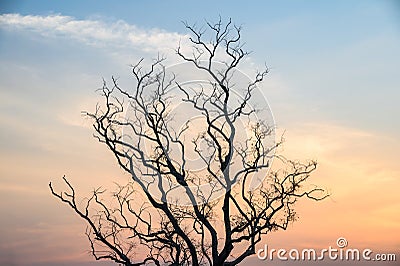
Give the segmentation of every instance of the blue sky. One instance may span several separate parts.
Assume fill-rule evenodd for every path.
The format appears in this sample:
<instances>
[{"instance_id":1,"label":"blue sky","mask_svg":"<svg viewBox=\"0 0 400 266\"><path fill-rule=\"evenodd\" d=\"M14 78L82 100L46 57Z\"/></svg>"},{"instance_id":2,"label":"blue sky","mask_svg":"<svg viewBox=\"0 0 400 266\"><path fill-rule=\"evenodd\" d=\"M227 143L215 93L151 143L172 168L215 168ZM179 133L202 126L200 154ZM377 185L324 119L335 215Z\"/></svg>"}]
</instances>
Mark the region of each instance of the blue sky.
<instances>
[{"instance_id":1,"label":"blue sky","mask_svg":"<svg viewBox=\"0 0 400 266\"><path fill-rule=\"evenodd\" d=\"M313 112L304 110L306 116L315 119L321 119L320 114L325 113L323 119L330 119L370 129L372 119L376 121L374 127L388 130L393 134L399 134L399 126L392 126L388 114L398 111L395 101L396 97L387 97L387 95L397 94L396 89L399 79L395 69L400 56L398 51L400 26L399 5L394 1L282 1L273 4L268 1L259 1L247 5L221 2L203 1L197 4L183 1L156 1L120 2L116 4L110 2L86 1L82 3L78 1L13 1L3 5L2 12L45 16L56 14L72 17L76 20L94 20L112 24L116 21L121 20L145 30L155 28L185 34L182 20L204 25L205 19L212 20L220 15L233 18L236 23L244 26L244 36L248 49L253 51L252 60L261 66L265 61L272 70L272 75L279 75L297 89L290 97L296 97L307 106L311 104L318 109ZM34 56L54 58L54 54L45 50L32 52L24 47L27 43L12 38L21 38L2 30L2 57L22 57L26 60L38 61ZM81 51L81 53L71 53L67 60L73 61L83 53L90 57L93 51ZM63 53L64 49L75 51L73 47L58 47L53 53ZM29 47L34 48L42 43L29 43ZM73 43L77 49L91 49ZM125 64L131 64L134 59L127 59ZM110 73L102 73L99 68L98 75L105 75Z\"/></svg>"},{"instance_id":2,"label":"blue sky","mask_svg":"<svg viewBox=\"0 0 400 266\"><path fill-rule=\"evenodd\" d=\"M397 1L255 1L244 4L230 1L0 1L0 192L0 212L3 217L0 222L0 261L24 266L29 261L38 265L62 265L66 260L70 265L90 259L85 252L87 246L80 221L51 198L47 188L48 181L57 180L65 173L85 192L96 186L125 180L108 151L93 139L89 122L81 116L81 110L92 110L99 99L94 91L101 86L103 77L109 80L112 75L119 77L123 87L132 85L129 66L141 57L149 59L159 52L168 56L171 64L177 61L173 51L180 40L187 38L182 21L203 25L205 20L214 21L220 16L224 19L231 17L236 24L243 25L243 36L247 49L253 51L243 70L249 74L267 64L271 71L261 88L271 107L279 130L286 130L287 144L282 152L299 159L318 159L320 166L318 183L332 190L334 197L322 205L319 213L323 220L315 221L315 205L307 205L301 210L305 217L299 225L271 240L276 246L288 240L303 246L305 235L315 245L324 246L340 234L348 233L351 242L360 245L368 243L379 249L399 249L400 242L392 236L400 232L399 196L397 190L400 171L398 162L400 99L400 5ZM333 221L345 211L346 216L339 224ZM21 249L28 260L20 259L17 255ZM311 231L317 232L311 237L305 234ZM49 251L54 255L43 259ZM367 237L367 232L374 232L373 236ZM375 200L371 195L380 195Z\"/></svg>"}]
</instances>

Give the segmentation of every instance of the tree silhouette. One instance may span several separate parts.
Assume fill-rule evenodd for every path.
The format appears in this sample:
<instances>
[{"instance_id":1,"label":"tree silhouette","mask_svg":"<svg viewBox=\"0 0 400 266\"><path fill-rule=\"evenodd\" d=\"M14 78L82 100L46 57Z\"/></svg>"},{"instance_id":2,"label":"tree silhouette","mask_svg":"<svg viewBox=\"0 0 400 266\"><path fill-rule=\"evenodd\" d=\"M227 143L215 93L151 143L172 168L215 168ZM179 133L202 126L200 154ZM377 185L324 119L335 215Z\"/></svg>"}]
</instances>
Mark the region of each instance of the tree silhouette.
<instances>
[{"instance_id":1,"label":"tree silhouette","mask_svg":"<svg viewBox=\"0 0 400 266\"><path fill-rule=\"evenodd\" d=\"M237 77L238 67L249 53L244 50L241 40L241 28L236 26L230 21L224 23L220 20L200 28L184 23L190 34L190 47L179 45L176 51L189 75L194 77L190 83L180 80L180 73L173 72L164 66L165 58L158 57L146 69L143 59L131 67L136 86L129 90L122 89L114 77L110 86L104 81L101 94L104 99L104 106L98 105L93 113L84 113L92 119L96 138L110 149L120 166L132 179L127 185L119 185L117 191L112 194L114 204L106 205L104 198L105 190L98 189L84 202L84 206L78 204L74 188L64 175L63 179L68 188L66 192L56 192L50 182L50 189L53 195L73 209L87 224L86 234L90 242L92 254L97 260L108 259L123 265L236 265L256 252L256 244L262 240L262 236L279 229L285 230L290 222L296 219L294 205L298 198L304 197L316 200L324 199L328 194L321 188L307 188L303 186L316 167L316 162L303 163L291 161L274 153L282 141L274 143L274 125L259 114L263 107L251 105L258 86L268 72L268 68L256 74L253 80L246 82ZM269 169L273 158L284 166L275 172Z\"/></svg>"}]
</instances>

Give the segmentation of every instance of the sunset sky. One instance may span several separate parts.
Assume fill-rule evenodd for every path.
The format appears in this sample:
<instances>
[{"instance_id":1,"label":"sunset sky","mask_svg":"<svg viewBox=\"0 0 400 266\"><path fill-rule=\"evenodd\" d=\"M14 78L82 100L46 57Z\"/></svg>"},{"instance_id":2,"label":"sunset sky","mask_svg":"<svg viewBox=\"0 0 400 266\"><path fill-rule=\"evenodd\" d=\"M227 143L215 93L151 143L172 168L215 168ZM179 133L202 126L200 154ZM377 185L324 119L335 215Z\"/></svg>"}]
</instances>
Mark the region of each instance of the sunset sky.
<instances>
[{"instance_id":1,"label":"sunset sky","mask_svg":"<svg viewBox=\"0 0 400 266\"><path fill-rule=\"evenodd\" d=\"M267 64L271 70L261 88L273 112L279 135L284 132L285 145L278 151L289 158L303 160L315 159L320 164L309 181L328 190L332 196L322 202L300 201L297 206L300 219L285 231L271 234L262 242L273 248L326 248L335 244L337 238L345 236L351 248L370 248L376 252L397 253L397 262L385 263L393 266L400 262L400 73L400 3L396 1L253 1L244 2L220 1L21 1L0 1L0 260L0 265L96 265L89 253L89 245L84 234L85 224L69 209L51 196L48 187L50 181L63 190L61 178L65 173L83 198L91 189L99 186L110 187L113 182L126 182L128 177L119 168L112 154L93 138L90 122L81 115L81 110L93 111L97 102L101 100L95 90L102 86L102 78L119 77L123 86L131 86L130 66L142 57L150 59L160 53L166 55L170 64L178 62L174 50L180 40L187 38L182 21L203 25L205 21L231 17L235 23L243 26L243 38L247 49L252 51L242 70L249 74ZM247 261L253 265L285 265L281 263L260 261L253 257ZM340 265L342 263L322 262L317 265Z\"/></svg>"}]
</instances>

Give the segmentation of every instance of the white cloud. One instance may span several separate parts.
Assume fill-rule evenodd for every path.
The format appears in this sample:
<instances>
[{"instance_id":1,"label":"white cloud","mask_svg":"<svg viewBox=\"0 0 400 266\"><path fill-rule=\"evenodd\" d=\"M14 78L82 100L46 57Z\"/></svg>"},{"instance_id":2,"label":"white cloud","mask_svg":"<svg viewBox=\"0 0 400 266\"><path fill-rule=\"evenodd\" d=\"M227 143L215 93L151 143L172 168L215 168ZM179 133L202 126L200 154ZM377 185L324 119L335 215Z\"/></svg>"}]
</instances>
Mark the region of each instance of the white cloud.
<instances>
[{"instance_id":1,"label":"white cloud","mask_svg":"<svg viewBox=\"0 0 400 266\"><path fill-rule=\"evenodd\" d=\"M120 47L132 47L149 52L155 52L159 51L166 52L170 51L176 47L180 40L187 39L187 36L174 32L169 32L161 29L155 28L148 30L143 29L120 20L109 23L97 20L78 20L73 17L60 15L39 16L35 15L5 14L0 15L0 28L34 31L46 37L65 37L80 41L85 44L103 47L107 46Z\"/></svg>"}]
</instances>

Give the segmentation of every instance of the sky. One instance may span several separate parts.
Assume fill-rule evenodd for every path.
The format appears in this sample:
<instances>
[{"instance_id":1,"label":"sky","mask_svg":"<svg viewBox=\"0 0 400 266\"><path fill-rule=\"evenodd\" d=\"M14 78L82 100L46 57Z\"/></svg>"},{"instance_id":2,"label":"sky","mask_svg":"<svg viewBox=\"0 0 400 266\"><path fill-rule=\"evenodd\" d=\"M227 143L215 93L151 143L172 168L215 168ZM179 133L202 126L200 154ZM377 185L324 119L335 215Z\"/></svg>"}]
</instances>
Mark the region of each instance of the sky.
<instances>
[{"instance_id":1,"label":"sky","mask_svg":"<svg viewBox=\"0 0 400 266\"><path fill-rule=\"evenodd\" d=\"M284 232L276 232L266 237L262 242L273 248L324 248L335 244L336 238L345 237L352 248L370 248L377 252L395 253L400 261L400 167L399 161L400 111L400 3L395 1L252 1L247 3L230 1L0 1L0 265L94 265L84 233L85 225L68 209L51 196L48 187L50 180L61 189L61 177L65 174L83 195L98 186L111 186L113 182L125 182L127 178L118 167L111 153L93 138L90 122L81 115L82 110L92 111L100 99L95 90L102 86L102 78L109 80L113 76L119 77L122 86L131 86L133 81L130 77L130 65L143 57L149 60L159 53L166 55L170 64L178 62L174 50L180 41L188 38L182 21L203 25L207 21L230 18L242 27L246 48L252 52L242 71L248 73L267 65L271 70L260 88L271 107L279 135L284 132L285 144L279 152L292 159L306 160L315 159L319 164L310 181L328 190L332 196L321 202L300 201L297 208L300 219ZM287 265L276 261L267 263L253 258L246 261L254 265ZM337 261L320 263L324 265L349 265ZM381 264L372 261L370 265L396 265L396 262ZM304 265L297 261L292 265Z\"/></svg>"}]
</instances>

